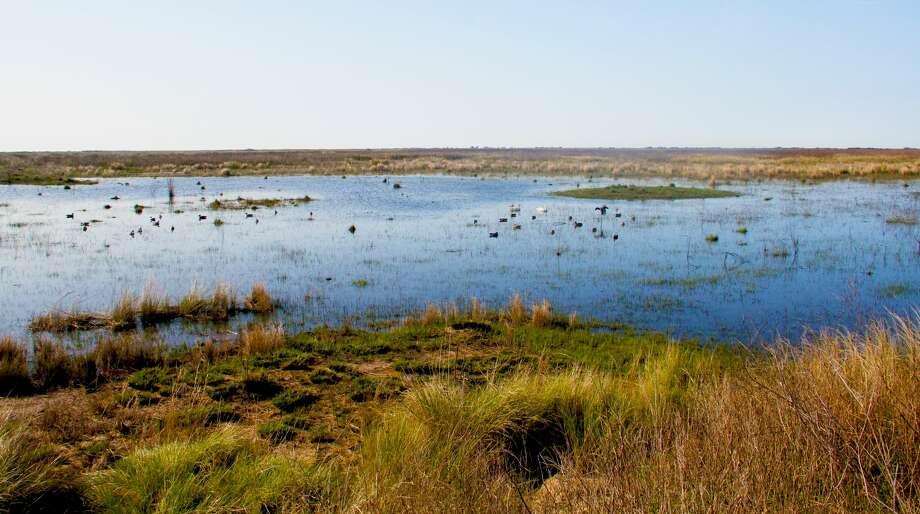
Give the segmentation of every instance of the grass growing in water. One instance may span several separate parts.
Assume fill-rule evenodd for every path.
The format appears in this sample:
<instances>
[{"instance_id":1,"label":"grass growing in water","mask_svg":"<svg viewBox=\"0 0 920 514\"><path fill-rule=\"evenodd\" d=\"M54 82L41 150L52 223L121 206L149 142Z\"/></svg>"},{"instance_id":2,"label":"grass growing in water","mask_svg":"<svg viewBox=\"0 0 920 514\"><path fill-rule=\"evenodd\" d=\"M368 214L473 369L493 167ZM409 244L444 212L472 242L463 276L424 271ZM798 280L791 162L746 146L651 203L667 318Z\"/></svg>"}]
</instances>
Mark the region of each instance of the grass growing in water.
<instances>
[{"instance_id":1,"label":"grass growing in water","mask_svg":"<svg viewBox=\"0 0 920 514\"><path fill-rule=\"evenodd\" d=\"M29 325L30 331L56 333L87 330L104 329L123 330L135 328L138 320L147 325L166 322L179 318L184 318L195 321L226 321L232 316L242 312L265 314L273 311L276 307L264 284L255 284L241 305L236 294L223 284L217 285L210 297L204 296L195 286L175 304L153 284L147 284L139 301L132 293L126 293L117 301L108 314L99 313L54 311L34 316Z\"/></svg>"},{"instance_id":2,"label":"grass growing in water","mask_svg":"<svg viewBox=\"0 0 920 514\"><path fill-rule=\"evenodd\" d=\"M256 210L260 208L272 208L286 206L294 206L313 201L309 196L304 196L297 198L280 198L258 199L250 199L239 197L234 200L215 200L208 204L208 208L214 210Z\"/></svg>"},{"instance_id":3,"label":"grass growing in water","mask_svg":"<svg viewBox=\"0 0 920 514\"><path fill-rule=\"evenodd\" d=\"M917 225L917 217L914 215L896 215L898 216L893 216L886 219L886 224L897 225Z\"/></svg>"},{"instance_id":4,"label":"grass growing in water","mask_svg":"<svg viewBox=\"0 0 920 514\"><path fill-rule=\"evenodd\" d=\"M553 193L554 195L588 199L619 200L667 200L735 197L740 195L734 192L714 189L662 186L611 185L597 188L581 188Z\"/></svg>"}]
</instances>

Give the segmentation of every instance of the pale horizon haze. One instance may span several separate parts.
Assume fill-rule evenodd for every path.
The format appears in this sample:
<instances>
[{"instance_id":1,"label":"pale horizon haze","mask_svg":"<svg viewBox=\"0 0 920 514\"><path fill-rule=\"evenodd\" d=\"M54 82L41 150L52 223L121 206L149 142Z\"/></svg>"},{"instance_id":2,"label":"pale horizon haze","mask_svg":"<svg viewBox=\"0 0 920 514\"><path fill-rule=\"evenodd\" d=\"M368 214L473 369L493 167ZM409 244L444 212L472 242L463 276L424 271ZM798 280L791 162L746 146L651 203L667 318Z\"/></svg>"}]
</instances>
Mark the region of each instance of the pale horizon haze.
<instances>
[{"instance_id":1,"label":"pale horizon haze","mask_svg":"<svg viewBox=\"0 0 920 514\"><path fill-rule=\"evenodd\" d=\"M463 147L643 147L650 146L723 147L919 147L920 141L920 2L661 2L650 5L638 2L470 2L447 4L423 2L123 2L90 0L85 2L1 1L0 151Z\"/></svg>"}]
</instances>

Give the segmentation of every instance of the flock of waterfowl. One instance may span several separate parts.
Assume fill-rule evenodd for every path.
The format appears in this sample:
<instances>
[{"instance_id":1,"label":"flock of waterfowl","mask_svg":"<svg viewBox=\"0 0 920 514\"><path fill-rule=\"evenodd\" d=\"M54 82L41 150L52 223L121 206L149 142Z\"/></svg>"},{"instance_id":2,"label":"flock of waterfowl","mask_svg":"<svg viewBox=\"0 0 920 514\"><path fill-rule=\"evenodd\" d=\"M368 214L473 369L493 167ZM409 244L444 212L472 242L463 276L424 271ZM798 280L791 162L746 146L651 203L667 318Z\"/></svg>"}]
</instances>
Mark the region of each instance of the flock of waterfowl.
<instances>
[{"instance_id":1,"label":"flock of waterfowl","mask_svg":"<svg viewBox=\"0 0 920 514\"><path fill-rule=\"evenodd\" d=\"M509 217L499 217L497 222L503 224L508 223L512 219L520 220L521 206L512 204L509 208ZM566 221L559 224L571 225L575 230L584 227L584 222L576 220L571 214ZM530 217L531 221L537 220L539 215L545 215L550 211L545 207L537 207L534 214ZM592 227L591 231L598 239L607 237L603 227ZM606 205L594 207L594 211L602 217L607 216L607 211L611 209ZM522 223L515 223L511 222L511 230L520 230L522 227ZM488 231L489 238L499 238L499 231ZM622 213L618 208L614 208L614 218L622 218ZM612 240L619 240L619 234L613 233L611 237ZM551 229L548 235L555 235L557 230ZM621 220L620 224L621 228L626 226L626 222ZM473 219L473 225L479 225L478 219ZM635 216L631 216L631 221L635 221Z\"/></svg>"},{"instance_id":2,"label":"flock of waterfowl","mask_svg":"<svg viewBox=\"0 0 920 514\"><path fill-rule=\"evenodd\" d=\"M509 208L508 216L498 218L498 224L510 224L512 230L522 230L524 218L521 214L521 206L512 204ZM557 225L571 225L574 230L584 227L584 222L575 219L570 215L566 221L557 223ZM539 217L549 214L549 208L540 206L536 208L530 217L531 221L536 221ZM592 209L601 217L606 217L611 207L605 204ZM163 219L162 213L155 217L149 217L150 226L159 228ZM607 237L603 227L592 227L591 231L598 239ZM81 221L80 225L83 232L87 232L92 224L101 221L94 219L90 221ZM131 238L143 234L143 226L139 226L128 233ZM259 221L254 212L244 212L245 219L254 219L254 223L258 225ZM498 238L501 232L497 230L488 232L488 238ZM134 205L135 214L142 214L145 207L140 205ZM353 235L358 231L356 225L352 224L346 230ZM209 216L205 214L197 214L198 222L206 221ZM615 218L622 218L622 213L619 208L613 208ZM68 219L76 219L75 213L69 213L64 216ZM195 184L202 190L206 190L206 186L199 181ZM619 240L619 234L612 233L611 240ZM117 201L121 198L117 195L110 197L110 201ZM112 204L104 204L103 209L108 210L112 209ZM307 219L311 221L314 219L314 214L311 210ZM480 225L479 219L474 218L473 225ZM556 235L556 228L550 230L549 235ZM177 228L172 224L169 229L173 233ZM223 223L220 219L215 219L215 224L219 225ZM170 203L172 204L174 194L170 193ZM627 222L621 221L620 226L625 227ZM399 183L393 183L394 188L399 188ZM389 183L388 178L384 178L383 183ZM201 197L201 202L206 202L206 197ZM278 215L278 211L274 210L274 215ZM174 213L181 214L179 209ZM218 193L221 198L224 193ZM635 221L634 215L631 221Z\"/></svg>"}]
</instances>

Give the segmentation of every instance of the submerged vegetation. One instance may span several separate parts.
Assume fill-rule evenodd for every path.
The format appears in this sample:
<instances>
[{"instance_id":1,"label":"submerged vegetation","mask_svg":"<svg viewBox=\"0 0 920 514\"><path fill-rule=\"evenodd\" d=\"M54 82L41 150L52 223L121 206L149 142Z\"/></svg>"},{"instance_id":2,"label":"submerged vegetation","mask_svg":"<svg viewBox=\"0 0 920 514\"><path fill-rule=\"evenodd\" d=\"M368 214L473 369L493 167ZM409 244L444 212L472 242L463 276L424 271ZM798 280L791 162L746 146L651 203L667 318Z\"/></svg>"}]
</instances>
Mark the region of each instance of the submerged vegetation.
<instances>
[{"instance_id":1,"label":"submerged vegetation","mask_svg":"<svg viewBox=\"0 0 920 514\"><path fill-rule=\"evenodd\" d=\"M646 186L624 185L611 185L597 188L581 188L557 192L556 195L587 199L620 200L669 200L714 198L731 197L740 196L736 192L713 189L670 186Z\"/></svg>"},{"instance_id":2,"label":"submerged vegetation","mask_svg":"<svg viewBox=\"0 0 920 514\"><path fill-rule=\"evenodd\" d=\"M15 394L50 393L0 401L0 464L5 481L0 492L0 510L80 505L97 512L291 512L314 511L413 512L569 512L673 510L812 511L910 511L920 508L920 447L916 427L920 425L920 324L907 318L868 325L861 333L817 333L800 342L777 341L763 351L685 341L615 326L602 327L555 313L548 301L529 303L517 294L504 309L490 310L474 299L465 305L434 305L381 332L329 327L287 336L278 325L251 324L232 338L203 340L191 347L170 349L135 332L103 335L91 349L78 352L46 339L36 345L29 365L25 345L8 338L0 342L0 384L28 384ZM155 316L173 305L151 285L134 304L142 315ZM232 295L216 291L211 299L188 296L186 308L218 304L228 311ZM256 289L244 303L266 305Z\"/></svg>"}]
</instances>

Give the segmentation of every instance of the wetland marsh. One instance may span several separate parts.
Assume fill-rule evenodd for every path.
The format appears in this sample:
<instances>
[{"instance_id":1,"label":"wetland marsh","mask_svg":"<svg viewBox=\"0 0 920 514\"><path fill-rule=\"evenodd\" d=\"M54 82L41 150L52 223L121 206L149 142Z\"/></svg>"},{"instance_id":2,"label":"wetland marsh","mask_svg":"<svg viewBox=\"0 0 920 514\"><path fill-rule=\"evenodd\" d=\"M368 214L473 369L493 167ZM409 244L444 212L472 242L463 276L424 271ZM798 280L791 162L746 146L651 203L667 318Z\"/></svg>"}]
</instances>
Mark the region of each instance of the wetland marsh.
<instances>
[{"instance_id":1,"label":"wetland marsh","mask_svg":"<svg viewBox=\"0 0 920 514\"><path fill-rule=\"evenodd\" d=\"M917 181L804 183L791 181L725 183L717 186L722 198L659 200L596 200L560 197L554 192L612 186L633 190L672 189L673 180L570 177L485 177L401 176L398 181L379 176L248 176L244 177L115 178L80 187L3 186L0 207L0 333L22 334L34 317L48 311L107 311L126 293L138 294L151 283L176 300L195 286L206 294L222 283L243 294L254 283L264 283L280 304L275 317L293 330L346 321L366 325L376 319L394 319L422 309L428 304L462 303L472 298L497 306L518 292L528 301L549 300L557 309L587 318L672 333L727 341L800 335L804 328L857 327L862 321L891 313L907 314L917 302L920 274L917 225L902 221L917 218ZM170 339L181 340L187 329L177 322L164 329ZM677 186L709 189L709 185L677 180ZM170 181L176 193L170 202Z\"/></svg>"}]
</instances>

